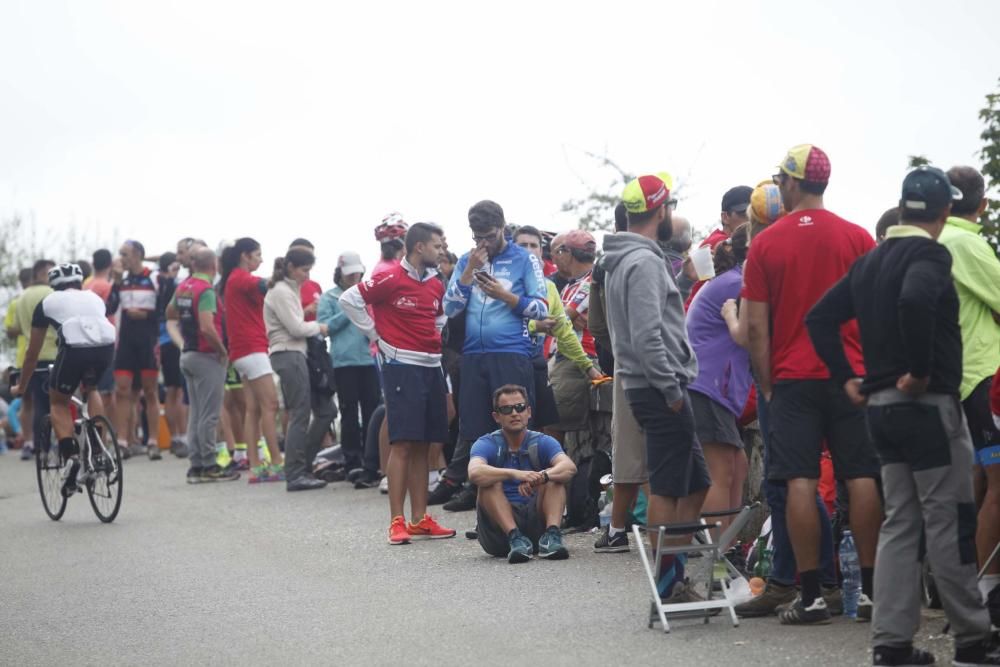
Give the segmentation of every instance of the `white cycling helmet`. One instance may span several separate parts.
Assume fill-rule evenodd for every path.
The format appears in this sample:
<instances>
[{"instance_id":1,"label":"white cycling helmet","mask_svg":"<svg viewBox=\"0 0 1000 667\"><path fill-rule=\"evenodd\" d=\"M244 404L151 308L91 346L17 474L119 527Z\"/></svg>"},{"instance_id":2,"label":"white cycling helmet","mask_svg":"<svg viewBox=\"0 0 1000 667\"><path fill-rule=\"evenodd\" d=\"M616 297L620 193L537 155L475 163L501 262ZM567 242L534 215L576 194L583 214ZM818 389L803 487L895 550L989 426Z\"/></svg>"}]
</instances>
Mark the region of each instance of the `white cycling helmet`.
<instances>
[{"instance_id":1,"label":"white cycling helmet","mask_svg":"<svg viewBox=\"0 0 1000 667\"><path fill-rule=\"evenodd\" d=\"M48 278L49 286L56 290L68 287L75 284L82 285L83 279L83 272L79 265L72 263L64 263L50 269L48 273Z\"/></svg>"}]
</instances>

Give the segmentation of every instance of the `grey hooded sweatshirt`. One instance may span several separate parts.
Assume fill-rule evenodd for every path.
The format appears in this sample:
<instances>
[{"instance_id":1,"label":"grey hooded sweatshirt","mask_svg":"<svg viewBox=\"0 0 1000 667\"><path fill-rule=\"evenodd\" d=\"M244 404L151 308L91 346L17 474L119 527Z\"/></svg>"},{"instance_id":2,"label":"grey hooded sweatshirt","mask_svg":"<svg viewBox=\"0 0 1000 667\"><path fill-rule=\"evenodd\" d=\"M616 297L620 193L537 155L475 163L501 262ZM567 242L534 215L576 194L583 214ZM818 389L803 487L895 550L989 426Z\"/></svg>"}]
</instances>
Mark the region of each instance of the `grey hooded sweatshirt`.
<instances>
[{"instance_id":1,"label":"grey hooded sweatshirt","mask_svg":"<svg viewBox=\"0 0 1000 667\"><path fill-rule=\"evenodd\" d=\"M655 388L663 394L668 404L683 398L682 388L694 381L698 374L697 360L687 337L682 295L667 268L663 253L654 241L634 233L622 232L604 237L602 264L607 273L605 282L608 324L616 363L615 373L621 375L624 389Z\"/></svg>"}]
</instances>

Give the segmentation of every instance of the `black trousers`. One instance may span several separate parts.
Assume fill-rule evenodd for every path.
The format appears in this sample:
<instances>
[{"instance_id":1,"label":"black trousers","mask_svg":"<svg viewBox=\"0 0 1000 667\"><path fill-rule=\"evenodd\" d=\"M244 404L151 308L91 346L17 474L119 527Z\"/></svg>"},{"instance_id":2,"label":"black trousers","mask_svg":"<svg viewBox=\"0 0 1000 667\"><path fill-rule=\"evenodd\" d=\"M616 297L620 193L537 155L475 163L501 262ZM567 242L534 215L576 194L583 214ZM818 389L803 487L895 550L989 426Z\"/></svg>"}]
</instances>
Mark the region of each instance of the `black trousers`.
<instances>
[{"instance_id":1,"label":"black trousers","mask_svg":"<svg viewBox=\"0 0 1000 667\"><path fill-rule=\"evenodd\" d=\"M380 397L379 382L375 365L367 366L347 366L334 369L341 423L340 439L348 470L361 467L364 454L364 442L372 415L379 403Z\"/></svg>"}]
</instances>

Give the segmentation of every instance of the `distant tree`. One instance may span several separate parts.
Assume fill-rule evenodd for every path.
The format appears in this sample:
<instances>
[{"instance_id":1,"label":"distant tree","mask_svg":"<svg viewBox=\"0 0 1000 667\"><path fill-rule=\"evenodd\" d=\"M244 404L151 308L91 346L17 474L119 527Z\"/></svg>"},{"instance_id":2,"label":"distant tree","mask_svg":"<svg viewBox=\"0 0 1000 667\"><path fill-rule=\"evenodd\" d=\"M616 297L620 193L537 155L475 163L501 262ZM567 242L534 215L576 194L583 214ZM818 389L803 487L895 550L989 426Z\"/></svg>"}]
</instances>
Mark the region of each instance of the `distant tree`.
<instances>
[{"instance_id":1,"label":"distant tree","mask_svg":"<svg viewBox=\"0 0 1000 667\"><path fill-rule=\"evenodd\" d=\"M591 231L608 231L614 229L614 210L621 198L622 188L636 176L623 169L607 155L606 149L602 155L589 151L584 151L585 155L596 163L601 173L602 177L606 179L601 186L594 186L582 177L580 182L590 190L585 196L567 200L562 204L561 211L565 213L571 213L576 217L579 228Z\"/></svg>"},{"instance_id":2,"label":"distant tree","mask_svg":"<svg viewBox=\"0 0 1000 667\"><path fill-rule=\"evenodd\" d=\"M1000 80L998 80L998 91L986 95L987 104L979 113L979 117L985 126L980 136L984 144L979 154L983 162L982 171L987 187L987 195L989 199L989 205L981 220L984 226L983 233L1000 257Z\"/></svg>"},{"instance_id":3,"label":"distant tree","mask_svg":"<svg viewBox=\"0 0 1000 667\"><path fill-rule=\"evenodd\" d=\"M927 157L923 155L909 155L908 158L908 169L914 169L921 166L931 165L931 161Z\"/></svg>"}]
</instances>

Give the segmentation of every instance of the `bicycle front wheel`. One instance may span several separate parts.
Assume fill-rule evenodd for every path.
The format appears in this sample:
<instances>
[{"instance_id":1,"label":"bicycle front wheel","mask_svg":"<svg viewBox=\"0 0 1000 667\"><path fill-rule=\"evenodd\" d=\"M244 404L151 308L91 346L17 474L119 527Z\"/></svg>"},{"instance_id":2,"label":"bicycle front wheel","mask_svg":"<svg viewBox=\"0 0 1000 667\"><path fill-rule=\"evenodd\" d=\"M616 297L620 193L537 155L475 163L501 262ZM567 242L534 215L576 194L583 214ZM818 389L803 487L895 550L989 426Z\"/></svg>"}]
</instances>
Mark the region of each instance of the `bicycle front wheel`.
<instances>
[{"instance_id":1,"label":"bicycle front wheel","mask_svg":"<svg viewBox=\"0 0 1000 667\"><path fill-rule=\"evenodd\" d=\"M86 482L87 492L93 509L98 518L105 523L113 522L120 509L122 497L123 473L121 456L113 428L109 420L102 416L91 417L86 426L93 464L93 469Z\"/></svg>"},{"instance_id":2,"label":"bicycle front wheel","mask_svg":"<svg viewBox=\"0 0 1000 667\"><path fill-rule=\"evenodd\" d=\"M53 433L50 419L47 414L43 419L40 433L36 435L36 448L35 455L38 486L44 510L52 520L58 521L64 513L67 503L67 499L62 493L62 471L65 462L60 454L58 443Z\"/></svg>"}]
</instances>

